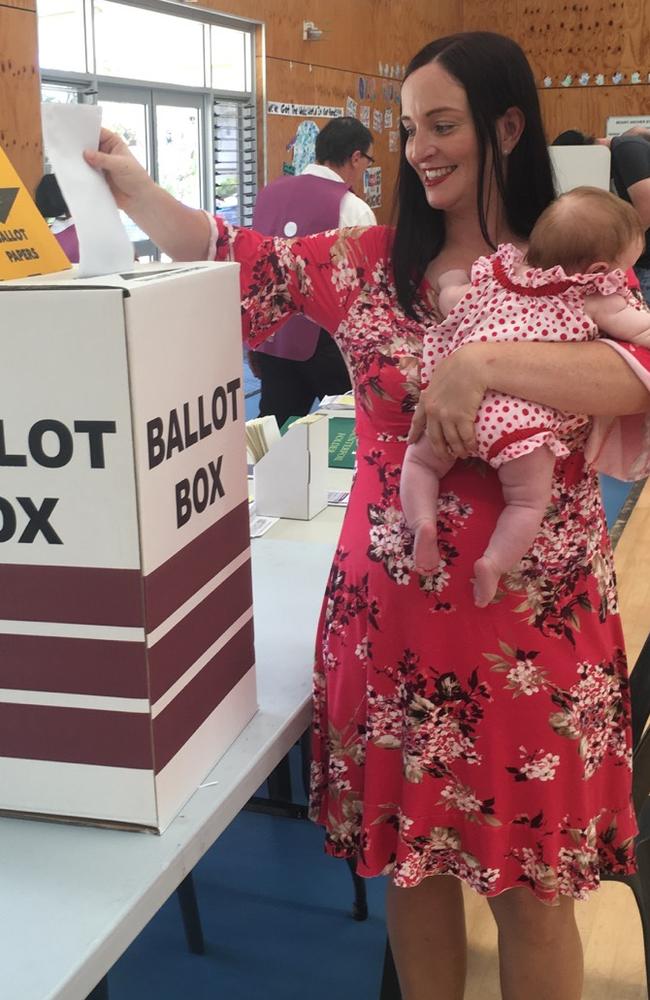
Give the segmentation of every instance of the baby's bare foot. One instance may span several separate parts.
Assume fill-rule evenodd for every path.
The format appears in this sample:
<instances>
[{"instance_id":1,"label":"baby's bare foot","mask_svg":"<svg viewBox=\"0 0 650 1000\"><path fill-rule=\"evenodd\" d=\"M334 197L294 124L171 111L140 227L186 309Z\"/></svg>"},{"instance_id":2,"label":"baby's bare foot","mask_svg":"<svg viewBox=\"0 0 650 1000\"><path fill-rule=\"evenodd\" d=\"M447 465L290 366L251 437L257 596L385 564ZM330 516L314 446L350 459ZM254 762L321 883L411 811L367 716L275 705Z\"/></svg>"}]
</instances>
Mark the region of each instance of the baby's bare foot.
<instances>
[{"instance_id":1,"label":"baby's bare foot","mask_svg":"<svg viewBox=\"0 0 650 1000\"><path fill-rule=\"evenodd\" d=\"M484 556L475 562L474 567L474 598L476 606L481 608L487 606L492 600L496 593L500 576L501 575L498 569L489 556Z\"/></svg>"},{"instance_id":2,"label":"baby's bare foot","mask_svg":"<svg viewBox=\"0 0 650 1000\"><path fill-rule=\"evenodd\" d=\"M438 568L440 561L440 557L437 544L437 533L434 521L420 524L416 530L414 544L414 561L416 572L425 575L430 574Z\"/></svg>"}]
</instances>

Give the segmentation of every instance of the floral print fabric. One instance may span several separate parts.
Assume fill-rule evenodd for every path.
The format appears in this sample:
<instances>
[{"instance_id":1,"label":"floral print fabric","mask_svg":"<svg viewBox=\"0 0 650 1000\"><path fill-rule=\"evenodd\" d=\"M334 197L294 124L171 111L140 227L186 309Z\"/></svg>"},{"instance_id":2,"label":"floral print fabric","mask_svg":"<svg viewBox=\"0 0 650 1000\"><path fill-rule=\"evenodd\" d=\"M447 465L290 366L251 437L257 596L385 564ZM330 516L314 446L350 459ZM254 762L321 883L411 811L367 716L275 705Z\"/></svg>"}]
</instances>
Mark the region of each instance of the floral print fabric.
<instances>
[{"instance_id":1,"label":"floral print fabric","mask_svg":"<svg viewBox=\"0 0 650 1000\"><path fill-rule=\"evenodd\" d=\"M413 571L412 540L399 505L399 481L408 428L420 385L424 337L441 321L432 291L423 285L411 319L398 306L390 275L390 230L380 228L341 231L290 241L266 239L219 222L218 256L242 262L243 320L249 344L259 343L295 308L333 332L351 370L357 399L357 465L350 501L326 589L317 638L314 695L311 816L325 826L327 851L339 857L357 857L360 875L390 874L399 886L412 886L435 873L452 873L484 895L523 885L549 903L562 894L581 899L598 886L600 873L633 871L634 818L630 800L629 698L613 567L596 474L583 457L590 426L570 426L563 441L569 455L556 463L551 504L533 546L515 570L503 579L494 604L479 610L472 604L472 563L482 553L503 501L495 471L478 459L457 463L443 481L438 512L441 565L437 573L422 577Z\"/></svg>"}]
</instances>

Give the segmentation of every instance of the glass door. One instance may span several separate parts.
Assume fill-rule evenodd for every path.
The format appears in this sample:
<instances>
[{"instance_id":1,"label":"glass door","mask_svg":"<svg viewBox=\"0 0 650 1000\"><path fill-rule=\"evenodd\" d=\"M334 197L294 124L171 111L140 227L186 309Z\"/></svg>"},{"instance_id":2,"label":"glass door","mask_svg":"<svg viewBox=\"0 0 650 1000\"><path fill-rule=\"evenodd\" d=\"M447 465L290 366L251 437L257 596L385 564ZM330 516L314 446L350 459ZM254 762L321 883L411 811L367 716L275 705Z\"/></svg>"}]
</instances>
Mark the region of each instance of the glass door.
<instances>
[{"instance_id":1,"label":"glass door","mask_svg":"<svg viewBox=\"0 0 650 1000\"><path fill-rule=\"evenodd\" d=\"M155 181L181 201L191 207L201 208L206 204L205 193L206 182L204 124L204 96L200 94L142 87L99 84L98 103L102 108L102 123L122 137L133 154L148 171ZM158 250L142 231L121 212L125 225L139 259L160 257Z\"/></svg>"},{"instance_id":2,"label":"glass door","mask_svg":"<svg viewBox=\"0 0 650 1000\"><path fill-rule=\"evenodd\" d=\"M151 139L152 131L152 103L151 92L144 88L107 85L101 85L98 90L97 104L102 107L102 125L118 134L128 146L130 151L152 175L153 151ZM120 211L121 219L134 246L135 255L138 259L157 258L157 249L149 239L124 212Z\"/></svg>"},{"instance_id":3,"label":"glass door","mask_svg":"<svg viewBox=\"0 0 650 1000\"><path fill-rule=\"evenodd\" d=\"M153 95L153 106L155 129L156 178L159 184L179 200L190 207L199 208L204 206L205 173L203 151L203 96L156 91Z\"/></svg>"}]
</instances>

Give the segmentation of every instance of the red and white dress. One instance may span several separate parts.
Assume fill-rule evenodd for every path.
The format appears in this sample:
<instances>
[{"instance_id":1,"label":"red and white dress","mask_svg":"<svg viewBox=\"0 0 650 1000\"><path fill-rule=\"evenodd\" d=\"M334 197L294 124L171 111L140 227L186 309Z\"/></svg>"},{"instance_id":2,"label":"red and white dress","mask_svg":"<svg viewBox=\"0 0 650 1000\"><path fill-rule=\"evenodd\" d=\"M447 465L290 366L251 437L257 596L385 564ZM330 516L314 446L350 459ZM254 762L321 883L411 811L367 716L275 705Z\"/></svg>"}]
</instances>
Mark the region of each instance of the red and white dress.
<instances>
[{"instance_id":1,"label":"red and white dress","mask_svg":"<svg viewBox=\"0 0 650 1000\"><path fill-rule=\"evenodd\" d=\"M326 827L326 850L337 856L358 858L358 871L366 877L388 872L399 886L411 886L436 873L452 873L486 896L524 885L545 901L555 902L560 894L581 898L598 886L600 873L633 871L634 812L631 806L628 685L613 566L596 471L584 459L592 431L589 421L558 432L567 454L556 462L551 508L529 553L504 580L496 601L482 610L474 606L470 582L474 562L483 551L504 500L495 470L478 459L457 463L444 480L438 511L438 534L442 560L439 571L423 578L413 571L412 534L407 530L399 503L399 481L408 428L421 384L423 343L442 321L434 293L423 283L414 302L415 320L405 315L397 301L391 267L392 230L382 227L347 230L292 240L267 239L218 221L215 243L217 257L241 261L244 333L253 347L294 311L301 311L333 334L352 372L356 395L357 469L327 587L316 640L311 816ZM650 354L638 348L634 363L642 374L650 372ZM650 465L650 448L633 455L641 468ZM642 441L649 422L637 419L636 442ZM609 428L612 441L630 436Z\"/></svg>"},{"instance_id":2,"label":"red and white dress","mask_svg":"<svg viewBox=\"0 0 650 1000\"><path fill-rule=\"evenodd\" d=\"M567 276L560 266L547 270L522 267L523 254L511 244L501 244L494 255L479 258L472 267L470 288L441 324L429 332L424 343L424 380L426 385L434 361L471 342L514 341L576 342L596 339L600 335L595 322L585 313L584 302L588 295L619 295L635 308L645 308L630 291L626 276L621 269L598 275L578 274ZM558 459L570 454L564 439L587 422L588 418L568 415L536 403L488 391L477 414L476 423L477 455L496 468L541 446L547 446Z\"/></svg>"}]
</instances>

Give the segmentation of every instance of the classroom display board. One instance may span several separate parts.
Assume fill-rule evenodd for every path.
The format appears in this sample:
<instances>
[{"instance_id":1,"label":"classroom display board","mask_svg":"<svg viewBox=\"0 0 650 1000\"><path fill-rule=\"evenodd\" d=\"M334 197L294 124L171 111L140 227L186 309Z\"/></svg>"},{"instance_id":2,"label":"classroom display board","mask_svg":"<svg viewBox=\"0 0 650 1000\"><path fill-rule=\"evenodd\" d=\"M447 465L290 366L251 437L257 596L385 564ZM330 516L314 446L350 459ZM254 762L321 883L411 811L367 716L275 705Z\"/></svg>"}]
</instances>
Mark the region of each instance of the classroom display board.
<instances>
[{"instance_id":1,"label":"classroom display board","mask_svg":"<svg viewBox=\"0 0 650 1000\"><path fill-rule=\"evenodd\" d=\"M134 272L105 279L70 280L67 274L0 285L2 367L0 383L0 809L164 829L256 710L238 271L237 264L192 265L137 265Z\"/></svg>"}]
</instances>

